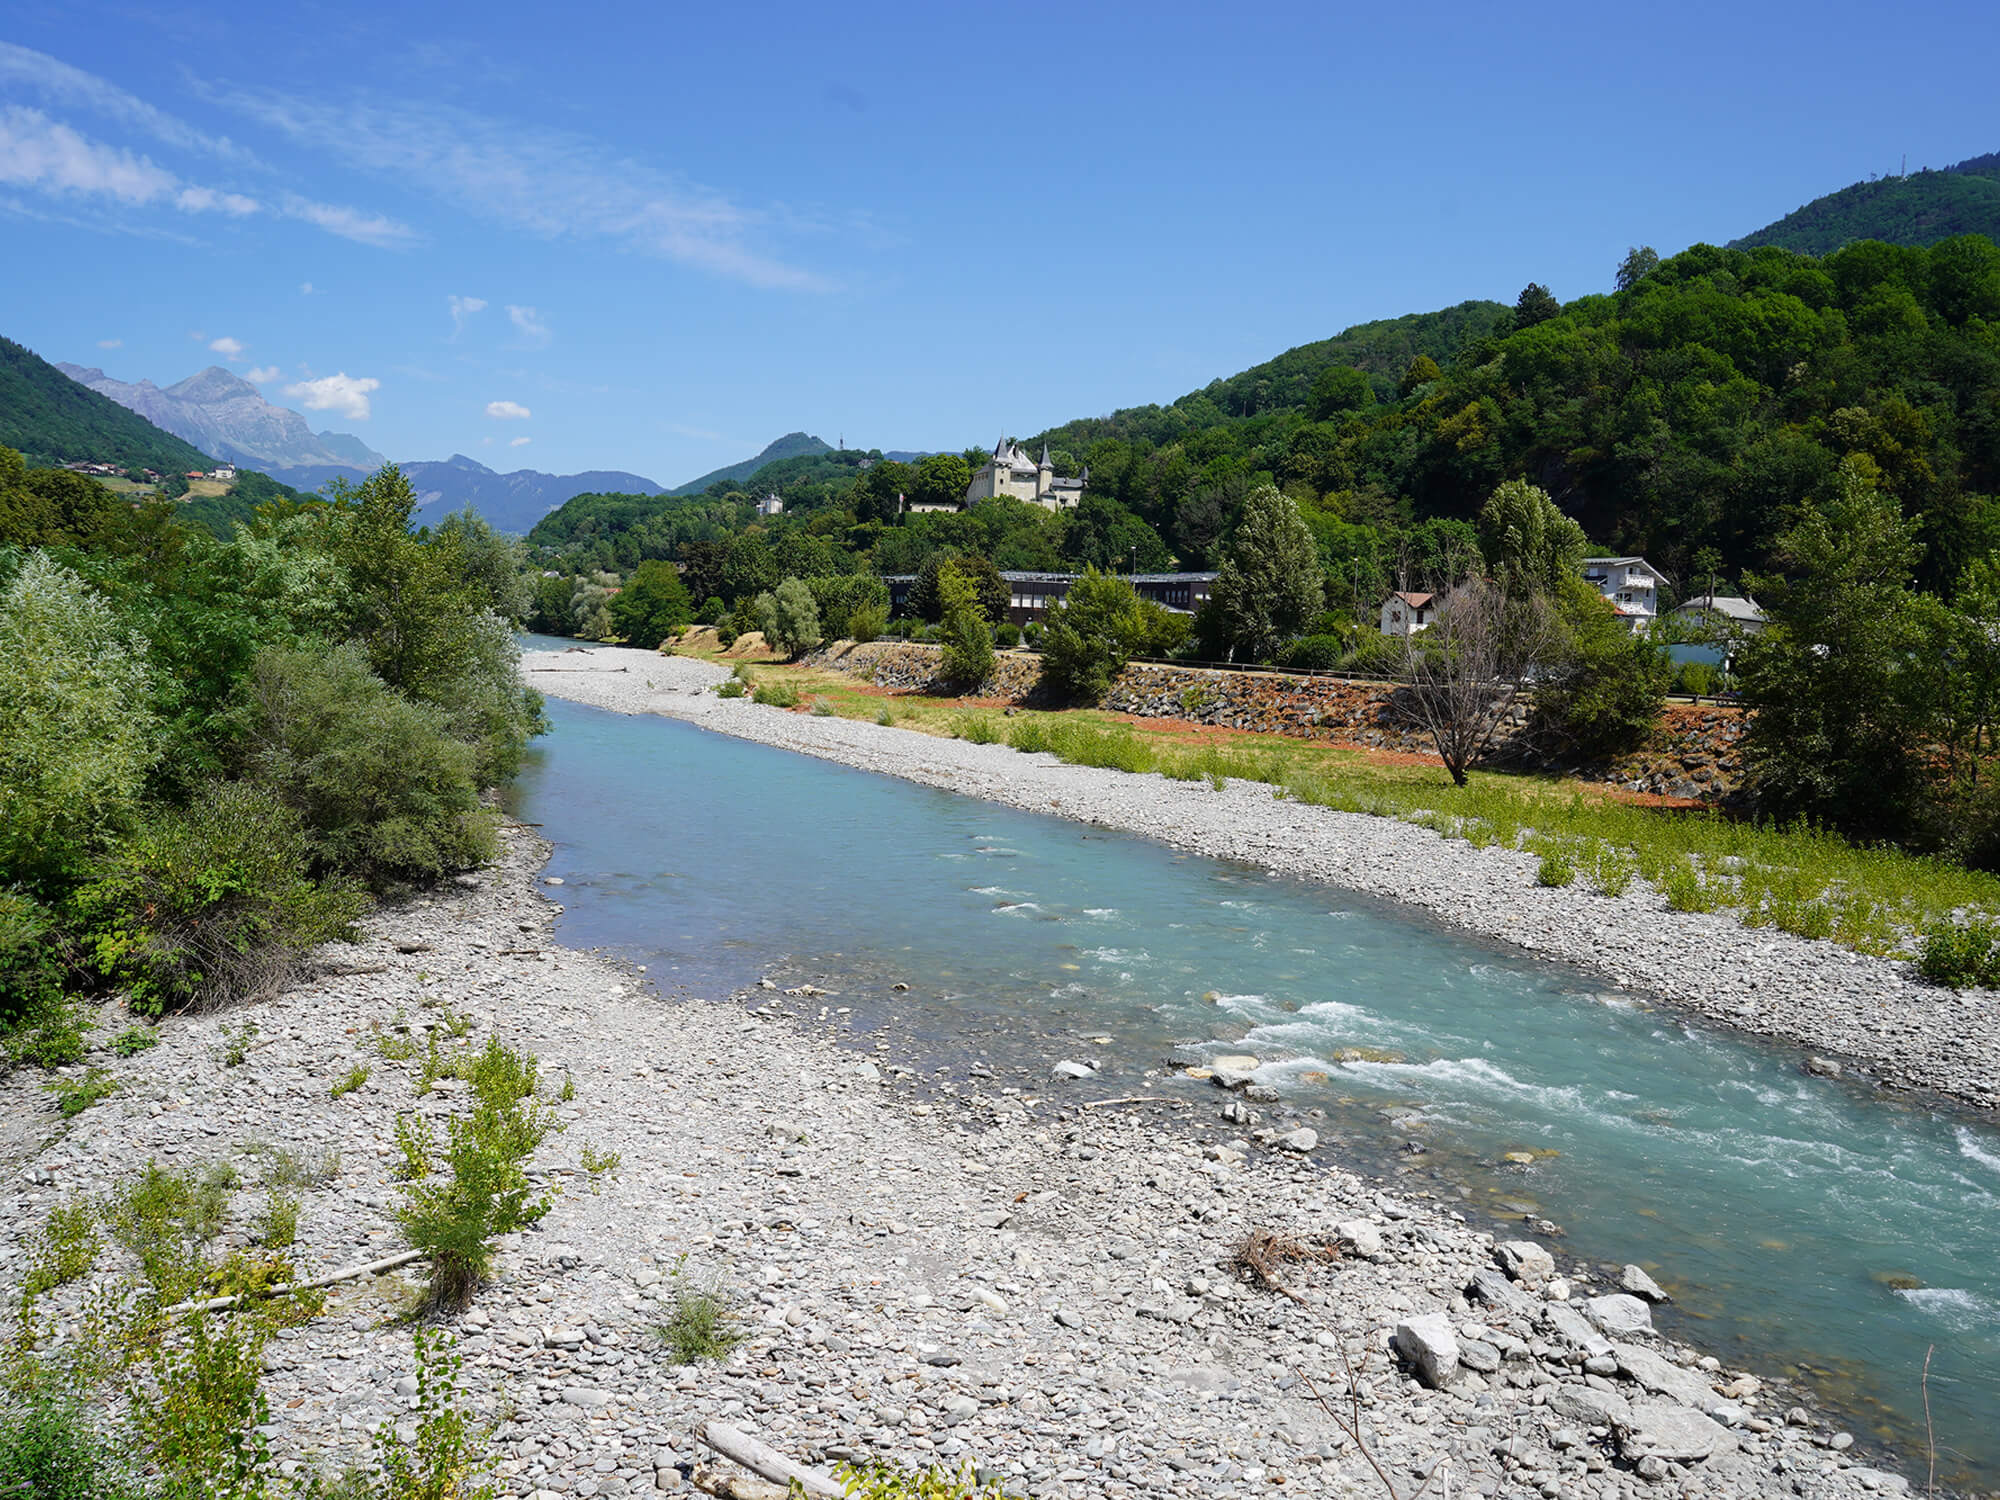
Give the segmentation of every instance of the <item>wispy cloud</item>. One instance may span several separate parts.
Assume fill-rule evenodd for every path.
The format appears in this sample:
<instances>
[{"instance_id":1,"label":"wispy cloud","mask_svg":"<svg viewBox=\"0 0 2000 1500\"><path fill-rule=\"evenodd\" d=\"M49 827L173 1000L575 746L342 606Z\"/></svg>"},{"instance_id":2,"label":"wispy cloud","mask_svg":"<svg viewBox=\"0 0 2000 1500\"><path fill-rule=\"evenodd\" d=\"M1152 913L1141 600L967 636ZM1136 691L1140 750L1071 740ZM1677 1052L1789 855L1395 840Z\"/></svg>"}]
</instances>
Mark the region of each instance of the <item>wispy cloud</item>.
<instances>
[{"instance_id":1,"label":"wispy cloud","mask_svg":"<svg viewBox=\"0 0 2000 1500\"><path fill-rule=\"evenodd\" d=\"M221 355L228 360L238 360L246 350L246 345L233 337L223 336L210 341L208 347L210 351Z\"/></svg>"},{"instance_id":2,"label":"wispy cloud","mask_svg":"<svg viewBox=\"0 0 2000 1500\"><path fill-rule=\"evenodd\" d=\"M29 92L51 103L87 110L143 132L164 144L234 162L254 164L254 155L226 137L212 135L170 115L109 82L44 53L0 41L0 82L11 92Z\"/></svg>"},{"instance_id":3,"label":"wispy cloud","mask_svg":"<svg viewBox=\"0 0 2000 1500\"><path fill-rule=\"evenodd\" d=\"M101 349L110 350L121 348L123 343L121 338L112 338L97 341L97 347Z\"/></svg>"},{"instance_id":4,"label":"wispy cloud","mask_svg":"<svg viewBox=\"0 0 2000 1500\"><path fill-rule=\"evenodd\" d=\"M488 418L499 420L528 420L532 415L529 408L511 400L496 400L488 403L485 408L485 413Z\"/></svg>"},{"instance_id":5,"label":"wispy cloud","mask_svg":"<svg viewBox=\"0 0 2000 1500\"><path fill-rule=\"evenodd\" d=\"M667 430L678 435L693 439L716 442L724 441L724 435L718 432L669 422Z\"/></svg>"},{"instance_id":6,"label":"wispy cloud","mask_svg":"<svg viewBox=\"0 0 2000 1500\"><path fill-rule=\"evenodd\" d=\"M414 230L388 217L347 206L318 202L293 193L286 193L281 200L281 212L286 216L315 226L343 238L379 248L402 248L413 244L420 238Z\"/></svg>"},{"instance_id":7,"label":"wispy cloud","mask_svg":"<svg viewBox=\"0 0 2000 1500\"><path fill-rule=\"evenodd\" d=\"M332 412L348 420L365 421L371 416L371 394L380 388L380 380L373 378L353 378L341 373L303 381L284 387L284 394L299 400L308 410Z\"/></svg>"},{"instance_id":8,"label":"wispy cloud","mask_svg":"<svg viewBox=\"0 0 2000 1500\"><path fill-rule=\"evenodd\" d=\"M315 289L314 284L310 281L301 282L300 291L301 295L308 296L315 295Z\"/></svg>"},{"instance_id":9,"label":"wispy cloud","mask_svg":"<svg viewBox=\"0 0 2000 1500\"><path fill-rule=\"evenodd\" d=\"M255 367L245 372L244 378L252 384L263 385L277 380L281 373L279 367L273 366Z\"/></svg>"},{"instance_id":10,"label":"wispy cloud","mask_svg":"<svg viewBox=\"0 0 2000 1500\"><path fill-rule=\"evenodd\" d=\"M352 165L416 184L460 208L552 238L589 237L606 239L753 286L794 291L828 291L828 278L786 262L771 246L779 216L751 209L677 174L620 155L596 139L570 132L490 118L448 104L387 101L362 95L339 101L259 89L218 90L216 97L267 127Z\"/></svg>"},{"instance_id":11,"label":"wispy cloud","mask_svg":"<svg viewBox=\"0 0 2000 1500\"><path fill-rule=\"evenodd\" d=\"M533 438L526 436L519 436L509 440L509 446L515 448L521 447L530 444Z\"/></svg>"},{"instance_id":12,"label":"wispy cloud","mask_svg":"<svg viewBox=\"0 0 2000 1500\"><path fill-rule=\"evenodd\" d=\"M524 346L535 348L544 347L553 340L553 332L543 320L535 307L509 304L505 309Z\"/></svg>"},{"instance_id":13,"label":"wispy cloud","mask_svg":"<svg viewBox=\"0 0 2000 1500\"><path fill-rule=\"evenodd\" d=\"M190 215L215 214L241 219L267 211L312 224L330 233L371 245L394 247L414 242L414 232L386 217L311 200L286 192L274 208L248 195L190 182L144 155L96 140L32 107L11 105L0 111L0 181L60 196L114 204L129 208L165 206Z\"/></svg>"},{"instance_id":14,"label":"wispy cloud","mask_svg":"<svg viewBox=\"0 0 2000 1500\"><path fill-rule=\"evenodd\" d=\"M472 316L486 309L488 305L486 299L468 296L450 295L447 299L450 312L453 322L453 336L455 340L463 331L466 321Z\"/></svg>"}]
</instances>

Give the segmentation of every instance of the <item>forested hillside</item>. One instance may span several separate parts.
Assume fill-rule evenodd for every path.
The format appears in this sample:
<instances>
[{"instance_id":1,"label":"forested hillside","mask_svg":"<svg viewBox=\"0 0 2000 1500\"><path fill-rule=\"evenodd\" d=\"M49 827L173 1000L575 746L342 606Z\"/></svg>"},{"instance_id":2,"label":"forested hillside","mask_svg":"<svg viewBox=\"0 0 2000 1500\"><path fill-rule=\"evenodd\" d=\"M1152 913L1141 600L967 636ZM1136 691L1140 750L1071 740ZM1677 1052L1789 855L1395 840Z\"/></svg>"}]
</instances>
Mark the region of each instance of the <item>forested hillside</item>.
<instances>
[{"instance_id":1,"label":"forested hillside","mask_svg":"<svg viewBox=\"0 0 2000 1500\"><path fill-rule=\"evenodd\" d=\"M0 444L22 453L29 465L46 467L72 461L96 461L172 474L215 467L214 459L115 402L80 385L27 348L0 337Z\"/></svg>"},{"instance_id":2,"label":"forested hillside","mask_svg":"<svg viewBox=\"0 0 2000 1500\"><path fill-rule=\"evenodd\" d=\"M1857 183L1817 199L1775 223L1731 243L1731 248L1749 249L1769 245L1823 255L1859 240L1877 240L1902 246L1926 247L1955 236L1976 233L2000 240L2000 153L1992 153L1947 167Z\"/></svg>"},{"instance_id":3,"label":"forested hillside","mask_svg":"<svg viewBox=\"0 0 2000 1500\"><path fill-rule=\"evenodd\" d=\"M1173 403L1064 424L1028 441L1049 441L1059 472L1091 471L1084 506L1066 517L1011 503L959 515L895 516L895 495L949 495L979 453L860 465L862 455L821 455L809 477L778 465L694 501L635 504L582 496L544 522L531 539L563 571L629 568L645 557L680 557L687 543L741 539L745 586L768 571L773 547L807 548L831 571L913 571L939 549L975 550L1003 567L1206 565L1216 558L1254 484L1275 481L1298 501L1342 600L1360 604L1396 579L1417 577L1441 526L1469 521L1502 479L1525 478L1543 486L1601 549L1643 554L1678 579L1700 553L1726 577L1772 564L1772 542L1805 500L1824 494L1844 458L1862 459L1920 528L1925 585L1947 592L1967 562L2000 540L2000 252L1984 237L1960 237L1923 250L1864 241L1821 259L1772 247L1746 252L1700 245L1662 262L1637 253L1620 273L1622 290L1561 305L1533 286L1512 312L1484 303L1363 328L1298 350ZM784 517L758 523L747 501L769 486L788 500Z\"/></svg>"}]
</instances>

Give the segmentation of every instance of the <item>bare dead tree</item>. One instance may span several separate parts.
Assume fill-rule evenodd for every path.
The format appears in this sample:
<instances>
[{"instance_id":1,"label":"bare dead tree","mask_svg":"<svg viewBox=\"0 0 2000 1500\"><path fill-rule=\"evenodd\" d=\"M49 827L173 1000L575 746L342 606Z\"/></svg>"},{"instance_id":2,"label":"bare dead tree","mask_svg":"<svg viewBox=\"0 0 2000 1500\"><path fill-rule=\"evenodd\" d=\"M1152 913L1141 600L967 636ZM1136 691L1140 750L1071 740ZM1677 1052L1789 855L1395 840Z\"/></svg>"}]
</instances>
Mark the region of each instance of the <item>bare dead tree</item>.
<instances>
[{"instance_id":1,"label":"bare dead tree","mask_svg":"<svg viewBox=\"0 0 2000 1500\"><path fill-rule=\"evenodd\" d=\"M1406 638L1404 671L1410 685L1402 695L1402 710L1429 736L1455 785L1465 786L1468 767L1483 754L1524 689L1531 666L1545 658L1556 637L1552 612L1540 597L1513 598L1500 583L1474 574L1442 593L1433 622L1424 631Z\"/></svg>"}]
</instances>

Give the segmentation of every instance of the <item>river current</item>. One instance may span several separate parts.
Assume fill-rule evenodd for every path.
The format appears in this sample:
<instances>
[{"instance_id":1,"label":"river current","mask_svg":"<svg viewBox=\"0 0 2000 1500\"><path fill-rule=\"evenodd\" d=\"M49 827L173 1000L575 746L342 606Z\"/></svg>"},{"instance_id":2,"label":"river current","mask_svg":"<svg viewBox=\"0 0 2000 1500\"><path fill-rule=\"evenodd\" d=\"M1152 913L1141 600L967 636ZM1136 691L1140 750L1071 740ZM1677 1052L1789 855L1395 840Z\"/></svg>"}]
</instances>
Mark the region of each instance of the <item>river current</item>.
<instances>
[{"instance_id":1,"label":"river current","mask_svg":"<svg viewBox=\"0 0 2000 1500\"><path fill-rule=\"evenodd\" d=\"M1505 1221L1544 1216L1566 1228L1568 1255L1645 1265L1677 1298L1661 1320L1735 1365L1801 1377L1842 1412L1858 1434L1922 1455L1924 1358L1943 1478L2000 1489L2000 1133L1969 1113L1800 1074L1795 1052L1733 1037L1575 971L1462 935L1397 906L745 742L658 717L623 717L551 699L552 726L513 792L513 810L554 842L564 943L610 948L646 965L661 989L720 995L774 971L812 976L858 1014L893 1019L927 1065L979 1062L1041 1081L1059 1056L1101 1062L1108 1092L1126 1092L1176 1046L1285 1059L1262 1074L1301 1108L1320 1109L1342 1156L1463 1193L1466 1211ZM1213 1091L1172 1081L1187 1097L1213 1109Z\"/></svg>"}]
</instances>

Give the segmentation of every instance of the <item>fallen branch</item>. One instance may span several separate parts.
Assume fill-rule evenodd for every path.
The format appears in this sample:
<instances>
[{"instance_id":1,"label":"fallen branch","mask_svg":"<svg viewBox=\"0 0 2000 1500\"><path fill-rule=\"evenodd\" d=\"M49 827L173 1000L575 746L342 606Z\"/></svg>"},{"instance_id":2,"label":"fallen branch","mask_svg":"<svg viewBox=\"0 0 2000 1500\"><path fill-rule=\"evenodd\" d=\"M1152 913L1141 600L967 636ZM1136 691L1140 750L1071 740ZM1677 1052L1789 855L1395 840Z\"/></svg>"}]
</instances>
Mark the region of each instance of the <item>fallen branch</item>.
<instances>
[{"instance_id":1,"label":"fallen branch","mask_svg":"<svg viewBox=\"0 0 2000 1500\"><path fill-rule=\"evenodd\" d=\"M796 1464L766 1444L724 1424L706 1421L696 1426L693 1434L700 1442L746 1469L773 1483L788 1486L796 1484L807 1496L844 1497L847 1491L827 1474Z\"/></svg>"},{"instance_id":2,"label":"fallen branch","mask_svg":"<svg viewBox=\"0 0 2000 1500\"><path fill-rule=\"evenodd\" d=\"M626 665L614 668L604 669L581 668L575 669L548 667L532 667L527 669L532 672L553 673L567 673L583 675L602 675L612 673L624 673L630 669Z\"/></svg>"},{"instance_id":3,"label":"fallen branch","mask_svg":"<svg viewBox=\"0 0 2000 1500\"><path fill-rule=\"evenodd\" d=\"M1186 1101L1162 1098L1158 1096L1126 1096L1123 1097L1084 1102L1080 1107L1084 1109L1094 1109L1144 1103L1162 1103L1184 1108Z\"/></svg>"},{"instance_id":4,"label":"fallen branch","mask_svg":"<svg viewBox=\"0 0 2000 1500\"><path fill-rule=\"evenodd\" d=\"M369 1275L381 1275L425 1257L425 1251L409 1250L377 1261L350 1267L307 1281L246 1293L178 1303L162 1310L166 1316L196 1311L205 1312L226 1310L247 1301L274 1298L318 1289Z\"/></svg>"},{"instance_id":5,"label":"fallen branch","mask_svg":"<svg viewBox=\"0 0 2000 1500\"><path fill-rule=\"evenodd\" d=\"M321 969L319 978L348 977L379 974L390 972L390 966L382 964L352 966L342 965L328 965Z\"/></svg>"}]
</instances>

